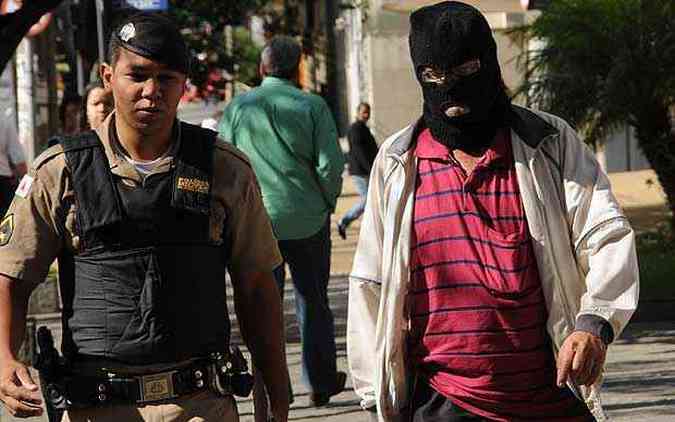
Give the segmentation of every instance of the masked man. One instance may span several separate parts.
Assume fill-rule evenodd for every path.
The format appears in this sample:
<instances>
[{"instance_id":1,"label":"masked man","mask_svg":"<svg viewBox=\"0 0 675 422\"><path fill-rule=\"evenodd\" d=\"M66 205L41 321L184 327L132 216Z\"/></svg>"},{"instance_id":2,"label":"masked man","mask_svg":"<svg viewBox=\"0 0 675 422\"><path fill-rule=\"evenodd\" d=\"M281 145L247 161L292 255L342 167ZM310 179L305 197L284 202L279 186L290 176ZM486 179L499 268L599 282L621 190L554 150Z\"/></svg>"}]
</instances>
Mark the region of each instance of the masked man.
<instances>
[{"instance_id":1,"label":"masked man","mask_svg":"<svg viewBox=\"0 0 675 422\"><path fill-rule=\"evenodd\" d=\"M349 361L356 392L361 396L363 408L376 407L381 421L546 420L587 421L606 419L599 403L599 390L607 346L622 331L637 306L638 275L633 232L612 194L607 177L572 128L556 116L511 105L502 81L495 43L486 19L474 8L458 2L445 2L419 9L412 14L409 43L414 69L424 96L423 117L383 143L371 173L367 204L351 277L347 339Z\"/></svg>"}]
</instances>

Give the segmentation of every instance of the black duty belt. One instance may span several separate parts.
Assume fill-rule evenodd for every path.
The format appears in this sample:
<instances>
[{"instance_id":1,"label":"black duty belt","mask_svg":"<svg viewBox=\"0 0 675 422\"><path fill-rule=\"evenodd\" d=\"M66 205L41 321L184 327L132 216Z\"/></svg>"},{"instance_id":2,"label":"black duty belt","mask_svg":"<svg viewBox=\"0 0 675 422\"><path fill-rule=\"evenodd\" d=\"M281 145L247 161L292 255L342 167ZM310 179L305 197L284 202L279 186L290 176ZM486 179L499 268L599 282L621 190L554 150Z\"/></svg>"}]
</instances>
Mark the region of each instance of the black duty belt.
<instances>
[{"instance_id":1,"label":"black duty belt","mask_svg":"<svg viewBox=\"0 0 675 422\"><path fill-rule=\"evenodd\" d=\"M185 367L169 371L135 376L120 376L111 372L105 376L93 376L72 374L62 378L60 382L47 384L44 392L46 397L55 408L76 408L98 406L112 404L143 404L171 399L209 389L222 396L236 395L243 398L249 395L253 384L252 376L248 374L245 361L240 351L236 349L233 359L227 359L220 353L212 354L211 358L197 361Z\"/></svg>"},{"instance_id":2,"label":"black duty belt","mask_svg":"<svg viewBox=\"0 0 675 422\"><path fill-rule=\"evenodd\" d=\"M65 410L71 408L82 408L114 404L133 404L138 405L171 399L209 389L222 396L231 396L246 397L250 395L253 385L253 378L248 372L248 365L239 347L231 347L228 353L213 352L186 365L167 371L136 375L126 375L104 371L99 375L84 374L75 370L60 356L53 346L53 339L48 329L41 327L37 334L40 351L34 364L39 371L45 398L50 407L57 410Z\"/></svg>"},{"instance_id":3,"label":"black duty belt","mask_svg":"<svg viewBox=\"0 0 675 422\"><path fill-rule=\"evenodd\" d=\"M169 371L136 376L121 376L111 373L106 376L95 376L73 375L63 380L67 398L75 407L121 403L134 404L142 404L171 399L201 391L210 388L218 378L215 363L207 361L201 361L182 368Z\"/></svg>"}]
</instances>

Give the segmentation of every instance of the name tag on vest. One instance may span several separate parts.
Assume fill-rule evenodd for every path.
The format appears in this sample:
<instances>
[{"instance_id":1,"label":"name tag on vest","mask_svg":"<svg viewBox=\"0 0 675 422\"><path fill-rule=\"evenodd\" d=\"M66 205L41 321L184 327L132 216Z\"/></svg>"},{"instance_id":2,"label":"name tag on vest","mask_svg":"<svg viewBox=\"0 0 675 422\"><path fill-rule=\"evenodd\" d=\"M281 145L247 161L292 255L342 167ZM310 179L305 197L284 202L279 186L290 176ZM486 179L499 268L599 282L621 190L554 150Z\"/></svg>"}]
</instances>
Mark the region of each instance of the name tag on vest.
<instances>
[{"instance_id":1,"label":"name tag on vest","mask_svg":"<svg viewBox=\"0 0 675 422\"><path fill-rule=\"evenodd\" d=\"M181 190L205 194L209 194L209 182L203 180L191 178L179 177L177 183L177 188Z\"/></svg>"}]
</instances>

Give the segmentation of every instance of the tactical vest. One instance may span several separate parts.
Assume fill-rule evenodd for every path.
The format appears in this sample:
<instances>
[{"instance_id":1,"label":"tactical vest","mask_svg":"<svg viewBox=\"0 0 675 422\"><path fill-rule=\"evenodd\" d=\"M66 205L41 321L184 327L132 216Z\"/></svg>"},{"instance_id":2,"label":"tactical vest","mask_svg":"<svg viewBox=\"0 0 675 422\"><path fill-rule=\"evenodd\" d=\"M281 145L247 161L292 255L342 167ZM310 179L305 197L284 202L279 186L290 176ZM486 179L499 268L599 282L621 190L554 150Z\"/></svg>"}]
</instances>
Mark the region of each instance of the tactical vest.
<instances>
[{"instance_id":1,"label":"tactical vest","mask_svg":"<svg viewBox=\"0 0 675 422\"><path fill-rule=\"evenodd\" d=\"M58 257L63 303L63 351L65 356L75 360L81 355L113 359L132 364L174 362L226 350L229 345L230 327L226 303L225 275L229 252L226 236L213 242L209 235L209 224L215 133L181 122L182 142L169 172L147 176L142 186L129 187L111 173L103 145L95 133L91 132L61 140L78 207L76 225L81 247L76 254L66 254Z\"/></svg>"}]
</instances>

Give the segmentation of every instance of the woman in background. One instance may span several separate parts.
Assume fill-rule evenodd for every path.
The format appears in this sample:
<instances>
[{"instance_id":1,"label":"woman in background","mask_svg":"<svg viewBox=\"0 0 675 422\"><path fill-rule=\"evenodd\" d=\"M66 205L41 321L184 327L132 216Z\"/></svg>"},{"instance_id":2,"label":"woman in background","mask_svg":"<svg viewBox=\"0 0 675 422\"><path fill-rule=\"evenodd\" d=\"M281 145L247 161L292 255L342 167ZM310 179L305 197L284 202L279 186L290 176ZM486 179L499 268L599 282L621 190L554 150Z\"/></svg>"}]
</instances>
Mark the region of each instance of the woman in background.
<instances>
[{"instance_id":1,"label":"woman in background","mask_svg":"<svg viewBox=\"0 0 675 422\"><path fill-rule=\"evenodd\" d=\"M114 102L112 92L105 89L101 81L98 80L91 83L86 87L82 102L81 121L80 125L82 131L91 129L94 130L101 124L114 108Z\"/></svg>"}]
</instances>

